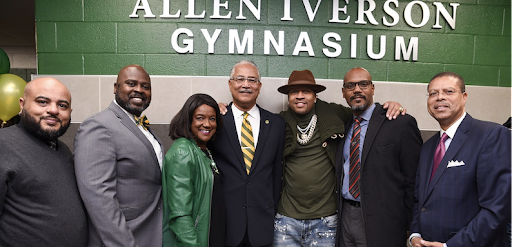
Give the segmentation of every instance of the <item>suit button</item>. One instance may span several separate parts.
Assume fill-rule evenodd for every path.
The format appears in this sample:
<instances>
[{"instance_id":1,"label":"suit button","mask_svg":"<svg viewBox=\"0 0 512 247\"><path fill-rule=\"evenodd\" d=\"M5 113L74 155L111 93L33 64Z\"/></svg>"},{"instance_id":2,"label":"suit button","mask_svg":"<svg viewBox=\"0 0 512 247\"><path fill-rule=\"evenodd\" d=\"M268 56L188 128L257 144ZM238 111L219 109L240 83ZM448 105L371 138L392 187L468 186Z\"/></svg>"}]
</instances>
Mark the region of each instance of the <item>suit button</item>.
<instances>
[{"instance_id":1,"label":"suit button","mask_svg":"<svg viewBox=\"0 0 512 247\"><path fill-rule=\"evenodd\" d=\"M250 185L252 183L249 181L247 181L247 185Z\"/></svg>"},{"instance_id":2,"label":"suit button","mask_svg":"<svg viewBox=\"0 0 512 247\"><path fill-rule=\"evenodd\" d=\"M247 208L247 205L245 204L244 203L243 208Z\"/></svg>"},{"instance_id":3,"label":"suit button","mask_svg":"<svg viewBox=\"0 0 512 247\"><path fill-rule=\"evenodd\" d=\"M426 208L422 208L421 211L424 212L426 211Z\"/></svg>"}]
</instances>

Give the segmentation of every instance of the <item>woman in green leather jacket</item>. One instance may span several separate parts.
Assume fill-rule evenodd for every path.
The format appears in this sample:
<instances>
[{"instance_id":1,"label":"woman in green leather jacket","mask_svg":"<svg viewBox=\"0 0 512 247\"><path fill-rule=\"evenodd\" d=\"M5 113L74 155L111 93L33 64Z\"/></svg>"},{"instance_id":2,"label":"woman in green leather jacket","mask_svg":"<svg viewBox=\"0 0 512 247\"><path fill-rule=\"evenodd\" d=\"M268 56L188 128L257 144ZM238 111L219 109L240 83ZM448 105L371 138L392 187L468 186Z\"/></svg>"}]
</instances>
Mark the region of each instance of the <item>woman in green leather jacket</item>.
<instances>
[{"instance_id":1,"label":"woman in green leather jacket","mask_svg":"<svg viewBox=\"0 0 512 247\"><path fill-rule=\"evenodd\" d=\"M195 246L224 246L225 226L225 214L223 197L220 185L220 175L210 152L207 148L207 142L215 136L217 128L221 128L222 118L217 104L211 96L204 94L193 94L186 102L183 107L171 121L169 135L175 141L165 156L162 173L162 182L164 205L163 232L163 247L178 246L190 247Z\"/></svg>"}]
</instances>

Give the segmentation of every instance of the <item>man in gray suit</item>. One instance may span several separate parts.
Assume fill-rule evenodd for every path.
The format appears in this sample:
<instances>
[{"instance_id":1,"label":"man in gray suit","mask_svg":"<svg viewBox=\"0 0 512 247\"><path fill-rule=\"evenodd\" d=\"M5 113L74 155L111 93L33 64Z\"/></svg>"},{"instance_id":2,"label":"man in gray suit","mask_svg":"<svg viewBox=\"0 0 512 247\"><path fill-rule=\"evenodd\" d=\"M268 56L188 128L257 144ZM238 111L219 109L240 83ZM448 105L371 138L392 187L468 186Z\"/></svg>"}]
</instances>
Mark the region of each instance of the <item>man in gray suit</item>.
<instances>
[{"instance_id":1,"label":"man in gray suit","mask_svg":"<svg viewBox=\"0 0 512 247\"><path fill-rule=\"evenodd\" d=\"M151 82L148 74L140 65L129 65L120 70L114 88L115 99L107 109L86 119L80 126L75 137L74 152L76 176L79 189L90 218L89 231L89 246L158 247L162 246L162 205L161 184L162 146L159 140L149 127L147 120L140 114L149 106L151 99Z\"/></svg>"}]
</instances>

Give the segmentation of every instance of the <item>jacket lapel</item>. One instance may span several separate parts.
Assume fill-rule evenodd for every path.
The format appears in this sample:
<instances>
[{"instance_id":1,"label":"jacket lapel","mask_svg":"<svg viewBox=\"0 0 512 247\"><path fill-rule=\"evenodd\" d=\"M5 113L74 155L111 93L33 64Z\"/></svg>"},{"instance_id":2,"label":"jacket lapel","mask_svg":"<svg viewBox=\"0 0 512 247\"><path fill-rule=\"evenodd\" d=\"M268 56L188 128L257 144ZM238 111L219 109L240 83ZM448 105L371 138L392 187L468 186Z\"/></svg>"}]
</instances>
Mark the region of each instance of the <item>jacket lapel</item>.
<instances>
[{"instance_id":1,"label":"jacket lapel","mask_svg":"<svg viewBox=\"0 0 512 247\"><path fill-rule=\"evenodd\" d=\"M367 129L362 152L361 165L361 170L363 169L365 162L375 138L379 130L386 118L384 109L379 105L381 104L376 104L376 107L369 122L368 128Z\"/></svg>"},{"instance_id":2,"label":"jacket lapel","mask_svg":"<svg viewBox=\"0 0 512 247\"><path fill-rule=\"evenodd\" d=\"M268 118L269 118L269 113L265 111L264 111L257 105L259 109L260 113L260 127L258 139L258 143L257 143L256 147L261 147L265 145L265 141L270 129L271 124L272 124ZM256 148L254 158L251 166L251 170L256 168L258 160L261 155L263 148Z\"/></svg>"},{"instance_id":3,"label":"jacket lapel","mask_svg":"<svg viewBox=\"0 0 512 247\"><path fill-rule=\"evenodd\" d=\"M230 103L228 107L227 106L228 110L223 119L224 124L224 128L230 144L234 151L239 162L240 166L239 166L241 170L246 173L245 167L245 163L243 159L243 154L241 149L240 142L238 136L233 114L232 109L232 103Z\"/></svg>"},{"instance_id":4,"label":"jacket lapel","mask_svg":"<svg viewBox=\"0 0 512 247\"><path fill-rule=\"evenodd\" d=\"M155 151L152 145L147 138L137 126L123 110L117 105L113 102L112 102L109 107L110 110L118 117L120 122L138 138L146 147L153 155L152 156L154 163L158 164L158 160L156 156ZM159 139L154 135L160 144L161 143ZM162 151L163 153L163 148Z\"/></svg>"},{"instance_id":5,"label":"jacket lapel","mask_svg":"<svg viewBox=\"0 0 512 247\"><path fill-rule=\"evenodd\" d=\"M452 141L439 165L433 178L428 187L427 196L431 193L435 185L438 181L442 175L442 174L446 169L449 161L451 161L459 151L468 137L468 133L467 133L470 129L472 117L467 114L465 118L461 123L458 128Z\"/></svg>"}]
</instances>

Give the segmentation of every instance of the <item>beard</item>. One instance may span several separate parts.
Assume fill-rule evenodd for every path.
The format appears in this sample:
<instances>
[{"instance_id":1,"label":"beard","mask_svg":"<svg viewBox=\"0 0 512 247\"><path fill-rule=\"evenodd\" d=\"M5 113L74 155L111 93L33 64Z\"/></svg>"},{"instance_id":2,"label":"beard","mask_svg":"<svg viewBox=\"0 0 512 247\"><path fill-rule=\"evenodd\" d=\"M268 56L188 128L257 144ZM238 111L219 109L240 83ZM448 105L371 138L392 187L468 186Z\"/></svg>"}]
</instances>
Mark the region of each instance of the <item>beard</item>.
<instances>
[{"instance_id":1,"label":"beard","mask_svg":"<svg viewBox=\"0 0 512 247\"><path fill-rule=\"evenodd\" d=\"M25 111L22 111L20 117L21 117L20 122L27 130L31 134L45 141L53 141L64 134L70 126L71 118L67 124L63 124L61 120L59 119L61 126L58 130L46 130L41 127L41 121L46 117L50 117L58 119L56 116L52 115L42 117L38 120Z\"/></svg>"},{"instance_id":2,"label":"beard","mask_svg":"<svg viewBox=\"0 0 512 247\"><path fill-rule=\"evenodd\" d=\"M365 95L363 95L357 94L359 95L355 95L350 98L351 101L355 99L357 97L361 97L365 100L365 104L361 105L353 105L349 107L353 110L351 111L358 111L358 112L366 110L368 107L368 102L366 101L367 99Z\"/></svg>"},{"instance_id":3,"label":"beard","mask_svg":"<svg viewBox=\"0 0 512 247\"><path fill-rule=\"evenodd\" d=\"M118 104L124 109L128 112L136 116L140 116L141 113L149 106L150 102L146 99L145 95L137 93L132 93L145 100L144 104L141 106L135 106L124 100L118 95L119 93L119 89L115 94L115 99Z\"/></svg>"}]
</instances>

